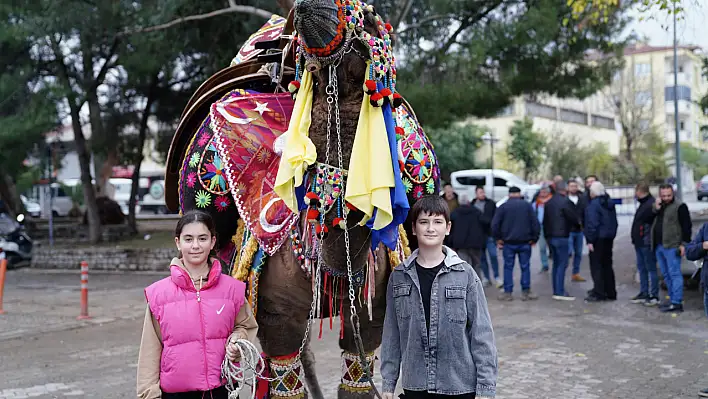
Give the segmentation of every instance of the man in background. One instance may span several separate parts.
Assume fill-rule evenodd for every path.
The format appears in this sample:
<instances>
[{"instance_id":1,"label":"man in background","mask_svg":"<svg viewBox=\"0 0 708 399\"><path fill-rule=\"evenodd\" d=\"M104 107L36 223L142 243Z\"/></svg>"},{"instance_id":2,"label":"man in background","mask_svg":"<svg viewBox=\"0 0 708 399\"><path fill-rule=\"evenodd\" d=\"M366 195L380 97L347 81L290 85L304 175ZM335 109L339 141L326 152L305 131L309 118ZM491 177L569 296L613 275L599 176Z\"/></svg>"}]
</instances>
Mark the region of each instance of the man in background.
<instances>
[{"instance_id":1,"label":"man in background","mask_svg":"<svg viewBox=\"0 0 708 399\"><path fill-rule=\"evenodd\" d=\"M553 258L552 279L553 285L553 299L558 300L574 300L575 298L564 289L565 275L568 264L569 237L571 229L580 227L580 220L574 210L572 202L566 197L558 193L565 192L565 183L561 181L556 184L557 193L551 197L549 201L545 204L545 208L543 222L543 230L547 241L551 249L551 253Z\"/></svg>"},{"instance_id":2,"label":"man in background","mask_svg":"<svg viewBox=\"0 0 708 399\"><path fill-rule=\"evenodd\" d=\"M452 212L450 217L451 223L451 229L449 237L449 244L458 254L461 258L473 267L478 274L480 274L480 258L483 253L487 240L487 236L485 227L491 223L480 210L470 204L469 198L465 193L459 196L459 206Z\"/></svg>"},{"instance_id":3,"label":"man in background","mask_svg":"<svg viewBox=\"0 0 708 399\"><path fill-rule=\"evenodd\" d=\"M638 183L635 188L635 195L640 205L636 211L633 221L631 231L631 237L632 243L635 248L636 259L640 282L640 292L630 299L632 303L641 303L647 306L656 306L659 302L659 282L656 261L656 255L652 249L651 234L651 229L655 216L653 209L655 203L655 199L649 192L649 186L645 183Z\"/></svg>"},{"instance_id":4,"label":"man in background","mask_svg":"<svg viewBox=\"0 0 708 399\"><path fill-rule=\"evenodd\" d=\"M491 233L491 221L493 220L496 210L496 203L487 197L483 186L476 186L476 197L471 204L483 213L483 219L486 223L484 227L487 238L485 246L480 255L480 262L483 275L483 284L486 286L493 284L498 288L503 287L503 281L499 280L499 270L496 244ZM492 273L490 275L489 265L491 264ZM489 262L487 259L487 253L489 256Z\"/></svg>"},{"instance_id":5,"label":"man in background","mask_svg":"<svg viewBox=\"0 0 708 399\"><path fill-rule=\"evenodd\" d=\"M579 275L582 258L584 237L582 228L585 210L587 206L588 199L580 192L578 182L572 179L568 181L568 193L567 197L573 205L572 208L576 214L580 222L580 226L572 226L570 233L569 240L570 256L573 256L572 271L572 275L571 280L575 282L582 282L587 281Z\"/></svg>"},{"instance_id":6,"label":"man in background","mask_svg":"<svg viewBox=\"0 0 708 399\"><path fill-rule=\"evenodd\" d=\"M449 209L451 213L459 206L458 195L454 192L451 184L448 183L444 185L443 191L443 197L447 203Z\"/></svg>"}]
</instances>

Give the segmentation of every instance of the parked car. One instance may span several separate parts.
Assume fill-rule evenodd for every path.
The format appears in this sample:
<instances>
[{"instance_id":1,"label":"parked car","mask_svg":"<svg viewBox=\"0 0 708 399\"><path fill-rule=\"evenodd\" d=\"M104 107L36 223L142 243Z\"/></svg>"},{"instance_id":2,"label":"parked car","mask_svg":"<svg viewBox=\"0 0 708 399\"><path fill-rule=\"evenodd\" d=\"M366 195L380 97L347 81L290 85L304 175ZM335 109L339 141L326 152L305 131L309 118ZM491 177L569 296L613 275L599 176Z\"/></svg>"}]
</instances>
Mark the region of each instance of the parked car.
<instances>
[{"instance_id":1,"label":"parked car","mask_svg":"<svg viewBox=\"0 0 708 399\"><path fill-rule=\"evenodd\" d=\"M26 212L30 217L37 218L41 217L41 207L38 202L29 199L22 194L20 197Z\"/></svg>"},{"instance_id":2,"label":"parked car","mask_svg":"<svg viewBox=\"0 0 708 399\"><path fill-rule=\"evenodd\" d=\"M702 202L703 198L708 198L708 175L704 175L701 179L697 184L697 200Z\"/></svg>"},{"instance_id":3,"label":"parked car","mask_svg":"<svg viewBox=\"0 0 708 399\"><path fill-rule=\"evenodd\" d=\"M456 171L451 173L451 184L454 191L458 194L467 194L471 200L475 197L475 191L477 186L481 186L485 188L487 197L495 201L499 201L508 195L509 188L515 186L520 188L523 193L529 185L526 181L507 171L500 169L475 169Z\"/></svg>"}]
</instances>

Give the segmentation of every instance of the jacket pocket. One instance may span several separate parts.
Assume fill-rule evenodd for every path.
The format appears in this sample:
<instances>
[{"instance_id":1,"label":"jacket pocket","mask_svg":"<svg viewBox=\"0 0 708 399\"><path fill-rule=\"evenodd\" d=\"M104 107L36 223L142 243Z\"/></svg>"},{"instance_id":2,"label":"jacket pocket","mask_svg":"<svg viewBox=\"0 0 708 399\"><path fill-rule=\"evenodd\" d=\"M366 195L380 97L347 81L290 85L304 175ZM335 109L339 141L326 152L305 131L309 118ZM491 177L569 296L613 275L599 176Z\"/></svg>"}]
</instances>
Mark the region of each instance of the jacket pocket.
<instances>
[{"instance_id":1,"label":"jacket pocket","mask_svg":"<svg viewBox=\"0 0 708 399\"><path fill-rule=\"evenodd\" d=\"M396 313L399 319L406 319L410 318L410 302L411 284L398 284L393 287L393 294L395 302Z\"/></svg>"},{"instance_id":2,"label":"jacket pocket","mask_svg":"<svg viewBox=\"0 0 708 399\"><path fill-rule=\"evenodd\" d=\"M448 320L453 323L466 323L467 319L466 298L466 288L461 286L451 286L445 288L445 306Z\"/></svg>"}]
</instances>

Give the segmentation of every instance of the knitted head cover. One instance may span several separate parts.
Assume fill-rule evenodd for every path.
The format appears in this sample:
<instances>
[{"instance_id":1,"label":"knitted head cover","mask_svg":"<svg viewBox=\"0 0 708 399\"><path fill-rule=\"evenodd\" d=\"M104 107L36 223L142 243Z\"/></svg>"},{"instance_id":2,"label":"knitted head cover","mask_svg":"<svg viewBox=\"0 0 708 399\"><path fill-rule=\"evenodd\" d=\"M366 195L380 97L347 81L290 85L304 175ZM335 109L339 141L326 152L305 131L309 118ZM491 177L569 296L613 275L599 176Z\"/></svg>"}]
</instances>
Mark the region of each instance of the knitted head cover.
<instances>
[{"instance_id":1,"label":"knitted head cover","mask_svg":"<svg viewBox=\"0 0 708 399\"><path fill-rule=\"evenodd\" d=\"M310 54L321 56L326 56L331 54L341 43L344 37L346 27L344 22L342 6L339 1L329 0L296 0L295 7L294 25L301 39L300 43Z\"/></svg>"}]
</instances>

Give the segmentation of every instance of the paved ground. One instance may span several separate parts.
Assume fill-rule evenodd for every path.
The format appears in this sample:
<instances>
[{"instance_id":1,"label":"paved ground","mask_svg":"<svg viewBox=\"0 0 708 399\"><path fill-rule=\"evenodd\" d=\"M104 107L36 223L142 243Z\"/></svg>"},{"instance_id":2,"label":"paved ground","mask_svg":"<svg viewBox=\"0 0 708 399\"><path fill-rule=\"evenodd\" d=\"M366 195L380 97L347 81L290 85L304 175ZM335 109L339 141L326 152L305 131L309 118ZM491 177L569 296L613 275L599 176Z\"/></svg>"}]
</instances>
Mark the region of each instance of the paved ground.
<instances>
[{"instance_id":1,"label":"paved ground","mask_svg":"<svg viewBox=\"0 0 708 399\"><path fill-rule=\"evenodd\" d=\"M615 250L619 298L617 302L591 305L581 302L557 302L550 299L550 282L547 275L538 274L538 256L534 256L533 289L543 297L538 301L501 303L496 300L497 290L489 289L488 294L500 358L498 397L502 399L533 398L581 399L604 398L694 398L698 390L708 386L708 331L699 292L687 291L685 313L679 315L661 314L656 310L630 304L627 299L638 291L632 280L633 251L623 225ZM161 276L144 274L90 274L90 313L94 318L89 321L76 321L79 310L79 274L37 272L23 269L9 272L5 292L5 315L0 316L0 399L37 398L134 398L136 363L144 305L142 288ZM336 398L334 389L339 378L339 356L336 333L330 332L314 343L319 377L327 398ZM570 293L580 296L590 287L590 283L573 283L568 285ZM584 275L589 275L586 260L581 267Z\"/></svg>"}]
</instances>

